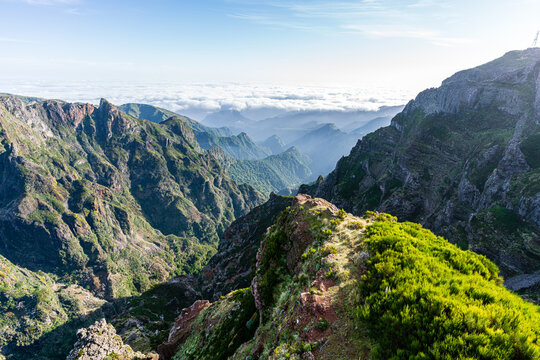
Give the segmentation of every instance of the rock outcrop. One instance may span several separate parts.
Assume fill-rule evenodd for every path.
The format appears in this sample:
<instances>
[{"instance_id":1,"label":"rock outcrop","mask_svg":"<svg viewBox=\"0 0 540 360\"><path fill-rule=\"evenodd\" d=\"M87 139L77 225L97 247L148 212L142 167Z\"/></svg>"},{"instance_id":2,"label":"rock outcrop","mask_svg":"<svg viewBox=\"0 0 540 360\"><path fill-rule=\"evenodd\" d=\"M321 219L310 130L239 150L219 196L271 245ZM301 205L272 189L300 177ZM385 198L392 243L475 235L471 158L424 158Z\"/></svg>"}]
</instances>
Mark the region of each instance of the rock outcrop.
<instances>
[{"instance_id":1,"label":"rock outcrop","mask_svg":"<svg viewBox=\"0 0 540 360\"><path fill-rule=\"evenodd\" d=\"M197 300L188 308L182 309L181 313L174 323L170 331L167 343L159 346L157 350L159 355L160 360L169 360L175 355L179 347L191 334L191 324L202 310L210 306L210 302L206 300Z\"/></svg>"},{"instance_id":2,"label":"rock outcrop","mask_svg":"<svg viewBox=\"0 0 540 360\"><path fill-rule=\"evenodd\" d=\"M141 353L133 351L128 345L124 345L121 338L117 334L113 326L107 323L105 319L103 319L87 328L81 329L77 332L78 339L66 360L102 360L108 357L120 360L152 359L152 356L147 356Z\"/></svg>"}]
</instances>

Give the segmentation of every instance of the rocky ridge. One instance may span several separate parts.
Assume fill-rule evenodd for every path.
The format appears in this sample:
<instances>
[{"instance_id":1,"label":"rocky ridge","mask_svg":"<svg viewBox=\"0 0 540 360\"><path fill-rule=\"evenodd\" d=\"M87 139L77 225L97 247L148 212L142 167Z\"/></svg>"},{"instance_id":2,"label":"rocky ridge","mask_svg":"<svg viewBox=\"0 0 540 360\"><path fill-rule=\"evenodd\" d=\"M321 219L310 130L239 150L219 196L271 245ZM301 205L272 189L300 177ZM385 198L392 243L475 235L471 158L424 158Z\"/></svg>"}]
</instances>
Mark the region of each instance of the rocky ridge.
<instances>
[{"instance_id":1,"label":"rocky ridge","mask_svg":"<svg viewBox=\"0 0 540 360\"><path fill-rule=\"evenodd\" d=\"M483 351L495 354L499 351L506 351L510 358L520 357L532 360L540 351L540 345L533 335L539 333L537 308L504 289L499 279L497 267L483 256L461 250L414 223L397 223L395 218L386 214L369 212L361 217L353 216L322 199L314 199L306 195L297 195L293 202L267 231L257 254L257 271L249 288L236 290L213 302L199 301L184 309L171 330L168 342L160 347L160 359L306 359L399 358L400 352L410 356L441 356L445 354L454 358L468 354L472 359L478 356L479 347L474 344L486 334L488 338ZM496 340L488 334L503 326L507 333L530 332L531 338L520 337L520 345L511 345L516 338L512 335ZM519 318L510 329L503 321L488 322L489 314L507 311ZM438 273L430 277L423 273L431 270L424 263L437 263L436 272L443 271L447 277L443 282ZM439 300L446 304L445 312L416 309L425 306L437 306ZM484 320L454 325L460 317L478 316ZM495 296L499 301L479 303L478 297ZM441 321L445 321L445 331L423 332L432 326L440 331ZM399 264L383 263L396 254ZM403 286L393 281L392 276L402 276ZM426 336L423 342L411 341L418 336ZM411 297L421 297L422 301L409 303ZM461 344L457 346L444 345L446 341Z\"/></svg>"},{"instance_id":2,"label":"rocky ridge","mask_svg":"<svg viewBox=\"0 0 540 360\"><path fill-rule=\"evenodd\" d=\"M406 106L403 112L394 117L390 126L371 133L358 142L349 155L341 159L332 173L310 193L329 200L355 214L361 214L367 210L378 210L392 213L400 219L418 222L465 248L484 254L499 265L505 277L534 273L540 267L540 208L538 182L539 171L537 141L540 137L540 48L513 51L496 60L476 68L459 72L442 83L441 87L424 91Z\"/></svg>"}]
</instances>

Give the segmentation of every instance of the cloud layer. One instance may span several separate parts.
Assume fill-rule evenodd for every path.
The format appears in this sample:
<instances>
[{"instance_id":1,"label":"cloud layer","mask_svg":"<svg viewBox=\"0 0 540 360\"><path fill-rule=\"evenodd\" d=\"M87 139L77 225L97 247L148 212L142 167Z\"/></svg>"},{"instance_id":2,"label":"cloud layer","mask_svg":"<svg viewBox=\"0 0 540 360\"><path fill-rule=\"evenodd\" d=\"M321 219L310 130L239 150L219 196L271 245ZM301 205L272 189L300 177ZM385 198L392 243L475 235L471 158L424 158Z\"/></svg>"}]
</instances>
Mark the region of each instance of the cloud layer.
<instances>
[{"instance_id":1,"label":"cloud layer","mask_svg":"<svg viewBox=\"0 0 540 360\"><path fill-rule=\"evenodd\" d=\"M72 102L88 102L97 104L102 97L116 104L133 102L150 104L201 119L208 113L230 109L242 111L246 113L276 114L281 112L322 110L341 111L375 110L382 106L403 105L415 95L409 91L383 88L364 89L341 87L302 87L267 85L229 84L186 84L182 85L169 83L141 84L133 83L105 83L87 82L46 84L42 83L0 83L0 92L59 99ZM270 110L263 113L259 110Z\"/></svg>"}]
</instances>

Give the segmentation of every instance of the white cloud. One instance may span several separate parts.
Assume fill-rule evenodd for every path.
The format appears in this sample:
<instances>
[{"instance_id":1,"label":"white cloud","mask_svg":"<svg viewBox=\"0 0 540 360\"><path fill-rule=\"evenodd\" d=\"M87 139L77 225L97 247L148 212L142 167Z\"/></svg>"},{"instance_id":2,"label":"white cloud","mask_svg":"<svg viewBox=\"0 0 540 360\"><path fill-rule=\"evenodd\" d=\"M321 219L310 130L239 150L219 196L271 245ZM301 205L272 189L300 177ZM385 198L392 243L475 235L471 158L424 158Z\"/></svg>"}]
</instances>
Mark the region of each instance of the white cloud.
<instances>
[{"instance_id":1,"label":"white cloud","mask_svg":"<svg viewBox=\"0 0 540 360\"><path fill-rule=\"evenodd\" d=\"M0 92L5 92L23 95L60 99L72 102L88 102L97 104L102 96L117 105L130 102L145 103L161 107L200 119L211 112L227 109L246 111L269 109L275 112L323 110L345 111L366 110L375 110L384 105L402 105L416 95L410 91L382 88L363 89L348 87L285 86L237 84L188 84L160 83L151 84L135 83L106 83L88 82L44 84L34 83L0 83Z\"/></svg>"}]
</instances>

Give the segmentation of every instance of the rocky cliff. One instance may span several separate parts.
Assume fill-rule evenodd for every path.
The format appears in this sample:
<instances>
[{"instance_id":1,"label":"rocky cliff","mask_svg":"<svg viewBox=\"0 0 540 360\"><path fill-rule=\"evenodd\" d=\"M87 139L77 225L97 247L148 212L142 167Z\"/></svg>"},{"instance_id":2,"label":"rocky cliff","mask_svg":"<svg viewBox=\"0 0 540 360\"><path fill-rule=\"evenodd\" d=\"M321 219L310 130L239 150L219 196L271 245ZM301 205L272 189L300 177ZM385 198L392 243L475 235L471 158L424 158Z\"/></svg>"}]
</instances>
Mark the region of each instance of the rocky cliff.
<instances>
[{"instance_id":1,"label":"rocky cliff","mask_svg":"<svg viewBox=\"0 0 540 360\"><path fill-rule=\"evenodd\" d=\"M446 236L463 248L472 250L487 256L499 265L506 278L525 273L531 274L540 269L540 189L538 185L540 166L540 49L535 48L522 51L513 51L496 60L476 68L460 72L444 81L439 88L425 90L406 106L403 112L394 117L390 126L371 133L358 142L349 155L341 159L334 170L312 193L329 200L355 214L361 214L368 209L390 212L400 219L418 222L439 234Z\"/></svg>"},{"instance_id":2,"label":"rocky cliff","mask_svg":"<svg viewBox=\"0 0 540 360\"><path fill-rule=\"evenodd\" d=\"M146 289L150 283L166 280L170 275L196 269L215 250L220 235L233 220L261 202L261 196L249 186L239 186L230 179L213 158L202 153L189 126L177 118L157 125L128 116L103 99L99 107L50 101L25 104L15 96L0 99L1 153L0 228L2 253L14 263L32 269L55 273L62 276L76 273L101 296L119 296Z\"/></svg>"}]
</instances>

